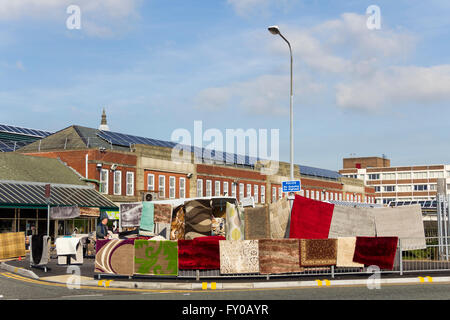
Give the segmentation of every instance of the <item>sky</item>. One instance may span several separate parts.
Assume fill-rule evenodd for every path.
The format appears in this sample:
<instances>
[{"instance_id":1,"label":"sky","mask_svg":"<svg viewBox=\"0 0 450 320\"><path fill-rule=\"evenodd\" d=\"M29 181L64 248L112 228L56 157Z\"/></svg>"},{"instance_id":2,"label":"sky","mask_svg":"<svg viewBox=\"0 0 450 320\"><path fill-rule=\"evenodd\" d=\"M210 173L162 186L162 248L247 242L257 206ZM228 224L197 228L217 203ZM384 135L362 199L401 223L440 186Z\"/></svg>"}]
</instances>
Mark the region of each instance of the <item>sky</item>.
<instances>
[{"instance_id":1,"label":"sky","mask_svg":"<svg viewBox=\"0 0 450 320\"><path fill-rule=\"evenodd\" d=\"M294 65L294 163L336 170L341 169L343 157L386 155L394 166L450 163L448 120L450 116L450 2L446 0L419 1L415 0L328 1L324 0L70 0L0 0L0 123L52 131L57 131L74 124L98 128L103 107L106 108L110 131L168 140L177 128L194 132L194 121L202 121L203 129L218 129L225 134L226 129L280 129L280 160L289 162L289 49L282 39L269 33L267 27L276 24L292 45ZM372 13L366 11L371 4L379 7L381 20L379 29L368 28ZM68 29L74 11L66 11L71 4L80 7L80 29Z\"/></svg>"}]
</instances>

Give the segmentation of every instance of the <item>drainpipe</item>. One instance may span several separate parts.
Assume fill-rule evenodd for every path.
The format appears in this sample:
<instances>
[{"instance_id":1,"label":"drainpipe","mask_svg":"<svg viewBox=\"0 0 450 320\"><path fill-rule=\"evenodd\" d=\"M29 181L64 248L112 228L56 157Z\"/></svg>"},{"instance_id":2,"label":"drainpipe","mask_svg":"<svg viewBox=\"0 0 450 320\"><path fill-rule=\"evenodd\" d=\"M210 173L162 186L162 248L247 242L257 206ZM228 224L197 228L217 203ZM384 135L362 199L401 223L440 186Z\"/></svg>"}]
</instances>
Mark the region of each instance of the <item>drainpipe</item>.
<instances>
[{"instance_id":1,"label":"drainpipe","mask_svg":"<svg viewBox=\"0 0 450 320\"><path fill-rule=\"evenodd\" d=\"M85 157L85 178L88 179L88 157L89 159L88 152Z\"/></svg>"}]
</instances>

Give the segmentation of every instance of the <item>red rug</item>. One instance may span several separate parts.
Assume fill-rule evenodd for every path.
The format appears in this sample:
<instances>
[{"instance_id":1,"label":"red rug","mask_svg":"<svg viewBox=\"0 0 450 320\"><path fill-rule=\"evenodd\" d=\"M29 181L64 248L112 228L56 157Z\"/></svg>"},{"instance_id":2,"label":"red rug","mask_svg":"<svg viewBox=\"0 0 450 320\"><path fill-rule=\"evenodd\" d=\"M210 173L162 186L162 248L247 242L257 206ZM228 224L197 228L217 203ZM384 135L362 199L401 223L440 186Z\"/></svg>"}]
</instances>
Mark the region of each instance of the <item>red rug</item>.
<instances>
[{"instance_id":1,"label":"red rug","mask_svg":"<svg viewBox=\"0 0 450 320\"><path fill-rule=\"evenodd\" d=\"M334 208L333 204L323 202L314 200L297 195L295 197L291 214L290 231L289 236L290 238L305 239L327 239L328 237L332 217Z\"/></svg>"},{"instance_id":2,"label":"red rug","mask_svg":"<svg viewBox=\"0 0 450 320\"><path fill-rule=\"evenodd\" d=\"M397 248L398 237L357 237L356 242L355 252L353 258L353 262L361 263L367 266L372 265L376 265L381 269L385 269L392 270L393 268L394 260Z\"/></svg>"},{"instance_id":3,"label":"red rug","mask_svg":"<svg viewBox=\"0 0 450 320\"><path fill-rule=\"evenodd\" d=\"M201 270L214 269L220 269L220 259L219 240L226 240L226 238L222 236L209 236L207 237L199 237L192 240L178 240L178 257L179 269Z\"/></svg>"}]
</instances>

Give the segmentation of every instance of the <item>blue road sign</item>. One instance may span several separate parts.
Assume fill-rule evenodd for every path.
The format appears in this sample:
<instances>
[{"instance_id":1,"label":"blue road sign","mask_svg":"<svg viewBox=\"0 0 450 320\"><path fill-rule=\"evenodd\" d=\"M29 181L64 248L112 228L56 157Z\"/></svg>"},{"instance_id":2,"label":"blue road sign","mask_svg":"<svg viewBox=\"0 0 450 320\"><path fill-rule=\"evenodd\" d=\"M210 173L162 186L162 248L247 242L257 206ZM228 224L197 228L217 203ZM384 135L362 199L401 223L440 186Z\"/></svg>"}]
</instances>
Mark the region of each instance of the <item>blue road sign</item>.
<instances>
[{"instance_id":1,"label":"blue road sign","mask_svg":"<svg viewBox=\"0 0 450 320\"><path fill-rule=\"evenodd\" d=\"M286 181L282 182L282 191L285 192L300 192L301 190L301 182L300 180L296 180L294 181Z\"/></svg>"}]
</instances>

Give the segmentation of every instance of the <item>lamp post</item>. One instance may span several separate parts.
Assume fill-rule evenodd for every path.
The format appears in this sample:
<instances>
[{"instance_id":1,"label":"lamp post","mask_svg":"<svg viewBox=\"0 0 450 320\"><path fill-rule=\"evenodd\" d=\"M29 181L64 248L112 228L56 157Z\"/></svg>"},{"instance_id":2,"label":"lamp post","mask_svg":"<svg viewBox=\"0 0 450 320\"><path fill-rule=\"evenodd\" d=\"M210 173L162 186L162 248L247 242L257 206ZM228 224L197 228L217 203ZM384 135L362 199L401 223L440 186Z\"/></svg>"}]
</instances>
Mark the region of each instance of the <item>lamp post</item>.
<instances>
[{"instance_id":1,"label":"lamp post","mask_svg":"<svg viewBox=\"0 0 450 320\"><path fill-rule=\"evenodd\" d=\"M293 58L291 44L281 33L278 26L271 26L267 28L271 34L275 35L279 35L288 45L290 53L290 178L292 182L294 179L294 153L293 130ZM285 237L289 239L290 219L290 215L289 217ZM293 193L290 193L289 196L291 210L293 203Z\"/></svg>"}]
</instances>

